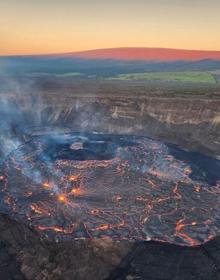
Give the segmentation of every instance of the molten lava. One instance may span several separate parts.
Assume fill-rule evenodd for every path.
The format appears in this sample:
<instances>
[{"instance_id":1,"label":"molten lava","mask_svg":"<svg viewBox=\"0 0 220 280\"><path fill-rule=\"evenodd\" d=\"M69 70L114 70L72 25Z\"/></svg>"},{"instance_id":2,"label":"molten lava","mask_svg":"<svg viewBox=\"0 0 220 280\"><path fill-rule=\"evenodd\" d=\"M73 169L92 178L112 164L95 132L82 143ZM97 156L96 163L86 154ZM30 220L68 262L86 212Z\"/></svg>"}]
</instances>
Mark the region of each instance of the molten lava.
<instances>
[{"instance_id":1,"label":"molten lava","mask_svg":"<svg viewBox=\"0 0 220 280\"><path fill-rule=\"evenodd\" d=\"M67 199L66 196L61 194L61 195L58 196L58 200L63 203L67 203Z\"/></svg>"},{"instance_id":2,"label":"molten lava","mask_svg":"<svg viewBox=\"0 0 220 280\"><path fill-rule=\"evenodd\" d=\"M212 181L213 175L208 167L215 165L219 167L219 162L204 156L197 161L193 159L191 154L179 149L145 137L87 134L69 134L49 136L47 135L35 137L29 142L20 147L11 154L5 162L3 171L0 177L1 195L0 208L8 215L32 226L44 236L64 240L72 240L80 238L91 238L95 237L104 238L109 237L115 240L157 240L184 245L193 246L203 243L217 235L220 230L219 216L220 212L220 186L219 181ZM218 178L219 173L214 176Z\"/></svg>"},{"instance_id":3,"label":"molten lava","mask_svg":"<svg viewBox=\"0 0 220 280\"><path fill-rule=\"evenodd\" d=\"M42 184L43 187L47 189L48 188L50 188L50 184L47 182L46 182Z\"/></svg>"}]
</instances>

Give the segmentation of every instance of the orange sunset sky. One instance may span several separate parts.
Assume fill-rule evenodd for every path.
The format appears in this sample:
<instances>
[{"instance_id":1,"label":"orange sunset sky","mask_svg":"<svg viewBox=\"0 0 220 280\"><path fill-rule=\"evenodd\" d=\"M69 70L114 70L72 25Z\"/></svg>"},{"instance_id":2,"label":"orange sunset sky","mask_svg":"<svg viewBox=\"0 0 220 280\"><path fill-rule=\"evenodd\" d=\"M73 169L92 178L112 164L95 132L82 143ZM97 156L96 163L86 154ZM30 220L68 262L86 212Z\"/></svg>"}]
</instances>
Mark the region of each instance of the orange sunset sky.
<instances>
[{"instance_id":1,"label":"orange sunset sky","mask_svg":"<svg viewBox=\"0 0 220 280\"><path fill-rule=\"evenodd\" d=\"M0 0L0 55L25 54L60 53L103 48L126 47L150 47L171 48L205 50L220 50L220 0L107 0Z\"/></svg>"}]
</instances>

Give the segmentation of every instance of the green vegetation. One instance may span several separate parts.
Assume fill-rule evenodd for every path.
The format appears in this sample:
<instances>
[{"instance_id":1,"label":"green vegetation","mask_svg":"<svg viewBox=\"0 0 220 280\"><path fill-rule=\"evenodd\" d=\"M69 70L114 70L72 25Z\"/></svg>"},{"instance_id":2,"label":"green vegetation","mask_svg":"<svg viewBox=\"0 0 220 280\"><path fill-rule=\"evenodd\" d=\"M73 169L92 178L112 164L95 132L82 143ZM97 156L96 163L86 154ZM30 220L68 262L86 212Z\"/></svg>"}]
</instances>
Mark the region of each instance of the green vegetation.
<instances>
[{"instance_id":1,"label":"green vegetation","mask_svg":"<svg viewBox=\"0 0 220 280\"><path fill-rule=\"evenodd\" d=\"M202 83L215 84L216 82L214 78L211 73L207 72L146 72L142 73L136 73L124 74L120 74L115 77L112 77L109 79L114 80L151 80L170 81L186 82L193 83Z\"/></svg>"},{"instance_id":2,"label":"green vegetation","mask_svg":"<svg viewBox=\"0 0 220 280\"><path fill-rule=\"evenodd\" d=\"M84 74L76 72L70 72L66 73L60 74L55 74L56 77L75 77L84 75Z\"/></svg>"}]
</instances>

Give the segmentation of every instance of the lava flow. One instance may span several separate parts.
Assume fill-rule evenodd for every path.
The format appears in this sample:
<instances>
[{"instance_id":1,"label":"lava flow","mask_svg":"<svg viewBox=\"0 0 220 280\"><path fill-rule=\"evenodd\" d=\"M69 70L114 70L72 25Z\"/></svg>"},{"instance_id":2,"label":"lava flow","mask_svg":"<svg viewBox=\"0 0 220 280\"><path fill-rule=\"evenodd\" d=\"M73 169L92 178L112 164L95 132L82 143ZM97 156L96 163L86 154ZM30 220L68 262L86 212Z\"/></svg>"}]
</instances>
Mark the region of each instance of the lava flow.
<instances>
[{"instance_id":1,"label":"lava flow","mask_svg":"<svg viewBox=\"0 0 220 280\"><path fill-rule=\"evenodd\" d=\"M220 187L217 175L213 177L217 179L212 181L209 166L214 164L219 169L219 162L211 158L199 155L200 159L196 160L196 155L145 137L95 134L86 134L74 133L51 136L38 136L11 153L4 164L3 173L0 177L0 184L1 188L0 203L1 210L15 219L30 225L40 232L44 236L61 240L73 240L78 238L109 237L115 240L158 240L182 245L193 246L203 243L217 235L220 230L220 205L219 201Z\"/></svg>"}]
</instances>

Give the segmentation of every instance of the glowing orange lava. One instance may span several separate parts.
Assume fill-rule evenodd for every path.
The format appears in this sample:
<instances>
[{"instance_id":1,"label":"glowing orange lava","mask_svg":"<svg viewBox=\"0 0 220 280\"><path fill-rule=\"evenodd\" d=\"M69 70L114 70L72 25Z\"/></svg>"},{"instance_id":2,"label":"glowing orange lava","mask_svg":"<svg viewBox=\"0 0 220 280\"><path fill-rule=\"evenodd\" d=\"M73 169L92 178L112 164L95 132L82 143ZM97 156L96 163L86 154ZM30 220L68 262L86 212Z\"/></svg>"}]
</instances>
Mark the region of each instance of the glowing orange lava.
<instances>
[{"instance_id":1,"label":"glowing orange lava","mask_svg":"<svg viewBox=\"0 0 220 280\"><path fill-rule=\"evenodd\" d=\"M100 226L93 229L91 230L94 231L103 230L107 230L111 227L107 224L101 224Z\"/></svg>"},{"instance_id":2,"label":"glowing orange lava","mask_svg":"<svg viewBox=\"0 0 220 280\"><path fill-rule=\"evenodd\" d=\"M73 175L69 176L68 180L71 182L74 182L78 180L79 176L80 175Z\"/></svg>"},{"instance_id":3,"label":"glowing orange lava","mask_svg":"<svg viewBox=\"0 0 220 280\"><path fill-rule=\"evenodd\" d=\"M47 189L50 188L50 184L47 182L46 182L42 184L43 188Z\"/></svg>"},{"instance_id":4,"label":"glowing orange lava","mask_svg":"<svg viewBox=\"0 0 220 280\"><path fill-rule=\"evenodd\" d=\"M205 168L196 164L183 151L144 137L129 136L89 135L78 136L74 133L67 136L67 134L54 139L43 136L35 137L32 141L12 153L4 164L0 178L2 198L0 205L5 212L15 218L39 230L42 236L59 240L73 240L81 238L111 238L118 241L123 240L137 241L144 240L153 240L187 246L195 246L206 242L218 234L220 230L219 217L219 207L220 181L210 181L209 171L206 167L208 158L204 157ZM73 150L78 147L78 139L81 139L83 151ZM38 180L39 174L43 181L39 184ZM104 148L108 151L105 155ZM219 178L217 172L215 178ZM209 159L211 165L213 160Z\"/></svg>"},{"instance_id":5,"label":"glowing orange lava","mask_svg":"<svg viewBox=\"0 0 220 280\"><path fill-rule=\"evenodd\" d=\"M62 194L58 196L58 201L62 202L63 203L67 203L67 199L65 195L63 194Z\"/></svg>"},{"instance_id":6,"label":"glowing orange lava","mask_svg":"<svg viewBox=\"0 0 220 280\"><path fill-rule=\"evenodd\" d=\"M80 194L80 188L74 188L71 190L71 194L75 196Z\"/></svg>"},{"instance_id":7,"label":"glowing orange lava","mask_svg":"<svg viewBox=\"0 0 220 280\"><path fill-rule=\"evenodd\" d=\"M64 232L63 228L55 226L50 226L46 227L39 225L37 228L42 231L46 231L51 230L57 232Z\"/></svg>"}]
</instances>

